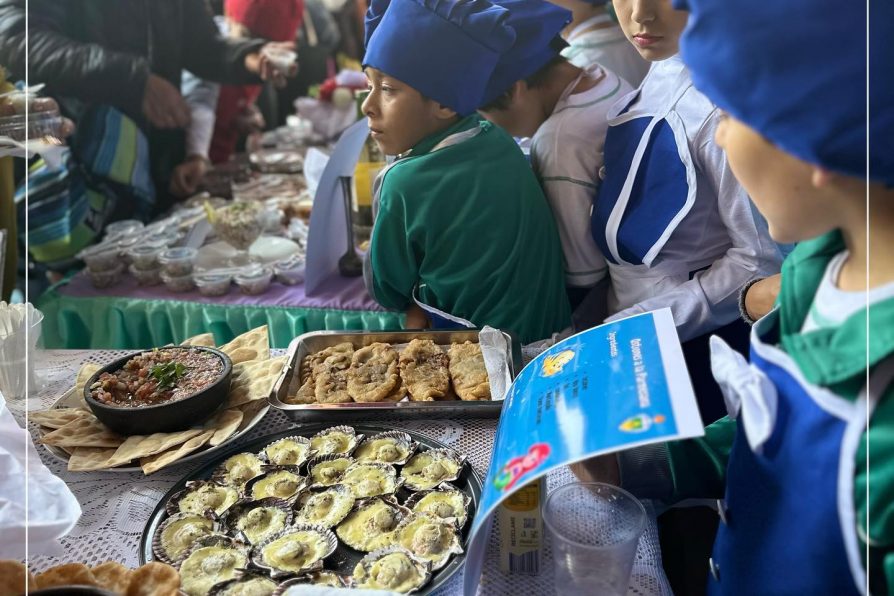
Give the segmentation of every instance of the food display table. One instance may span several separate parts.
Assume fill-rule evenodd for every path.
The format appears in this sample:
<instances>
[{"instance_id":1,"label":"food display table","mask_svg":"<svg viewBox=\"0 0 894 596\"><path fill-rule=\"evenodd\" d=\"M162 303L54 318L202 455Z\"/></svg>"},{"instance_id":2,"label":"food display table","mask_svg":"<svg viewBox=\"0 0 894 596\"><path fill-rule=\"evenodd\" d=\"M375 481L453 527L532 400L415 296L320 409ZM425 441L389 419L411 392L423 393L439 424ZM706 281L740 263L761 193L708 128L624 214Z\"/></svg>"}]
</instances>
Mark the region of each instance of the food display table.
<instances>
[{"instance_id":1,"label":"food display table","mask_svg":"<svg viewBox=\"0 0 894 596\"><path fill-rule=\"evenodd\" d=\"M195 462L172 466L148 477L141 474L104 471L81 473L67 471L63 464L38 445L40 457L52 471L66 482L78 499L83 510L82 518L71 534L62 540L65 556L57 559L32 553L31 565L34 572L62 562L78 561L93 565L113 559L131 567L139 566L138 547L143 528L160 499L180 478L203 464ZM469 419L414 421L390 419L387 424L427 435L466 455L476 471L484 478L489 464L497 423L495 419ZM29 410L46 409L70 386L81 365L86 362L107 363L125 354L119 351L50 350L40 353L36 368L45 386L26 401L8 403L16 420L23 422L26 406ZM506 594L519 593L550 594L554 592L551 551L548 539L545 547L543 569L539 576L507 575L498 571L499 531L495 524L491 535L482 577L478 589L478 594ZM654 513L647 502L650 521L639 546L628 593L638 595L663 595L672 593L662 570ZM279 412L271 410L259 425L235 444L245 443L262 436L297 426ZM566 468L550 474L548 483L550 490L574 479ZM445 594L462 594L462 580L460 572L438 593ZM36 426L29 429L36 437Z\"/></svg>"},{"instance_id":2,"label":"food display table","mask_svg":"<svg viewBox=\"0 0 894 596\"><path fill-rule=\"evenodd\" d=\"M274 282L266 293L255 296L243 295L235 286L223 297L205 297L195 290L183 293L171 293L163 285L143 287L138 285L132 276L124 276L119 284L102 290L95 289L83 272L51 288L38 300L37 305L45 314L42 333L45 348L69 348L137 349L180 342L199 333L213 332L217 346L261 325L268 324L271 346L284 349L293 338L305 332L323 330L395 330L401 328L402 314L383 310L368 294L361 278L331 277L317 296L306 296L303 284L288 286Z\"/></svg>"}]
</instances>

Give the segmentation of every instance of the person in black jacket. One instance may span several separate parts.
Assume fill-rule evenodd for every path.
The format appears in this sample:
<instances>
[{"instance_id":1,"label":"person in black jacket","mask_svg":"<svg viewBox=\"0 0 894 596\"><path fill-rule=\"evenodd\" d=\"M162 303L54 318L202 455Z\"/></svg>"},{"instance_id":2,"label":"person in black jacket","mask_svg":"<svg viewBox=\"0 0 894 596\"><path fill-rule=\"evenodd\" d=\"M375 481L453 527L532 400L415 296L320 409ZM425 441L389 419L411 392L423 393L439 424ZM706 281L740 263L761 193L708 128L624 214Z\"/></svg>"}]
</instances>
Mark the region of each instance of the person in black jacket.
<instances>
[{"instance_id":1,"label":"person in black jacket","mask_svg":"<svg viewBox=\"0 0 894 596\"><path fill-rule=\"evenodd\" d=\"M220 37L206 0L30 0L28 7L28 79L31 84L46 82L46 93L58 97L65 113L76 120L87 105L108 103L134 120L146 133L149 140L152 175L157 194L157 209L162 210L171 205L168 185L171 172L184 158L184 129L189 123L190 108L179 92L182 70L187 69L201 78L223 83L247 84L269 79L282 86L288 73L278 72L262 51L265 40L234 40ZM25 0L0 0L0 62L8 67L13 77L25 78L26 16Z\"/></svg>"}]
</instances>

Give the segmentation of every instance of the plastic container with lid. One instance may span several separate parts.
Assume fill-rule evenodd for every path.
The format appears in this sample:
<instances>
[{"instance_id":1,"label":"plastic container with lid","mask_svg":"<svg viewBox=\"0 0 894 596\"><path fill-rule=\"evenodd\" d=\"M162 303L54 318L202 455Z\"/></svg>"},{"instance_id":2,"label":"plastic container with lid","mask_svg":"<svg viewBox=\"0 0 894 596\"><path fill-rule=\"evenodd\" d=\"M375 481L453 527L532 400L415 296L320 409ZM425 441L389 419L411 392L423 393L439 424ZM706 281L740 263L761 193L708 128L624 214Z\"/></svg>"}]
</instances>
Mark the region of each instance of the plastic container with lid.
<instances>
[{"instance_id":1,"label":"plastic container with lid","mask_svg":"<svg viewBox=\"0 0 894 596\"><path fill-rule=\"evenodd\" d=\"M92 284L96 288L101 289L110 287L120 282L122 273L124 269L124 263L118 262L115 268L98 271L89 268L86 270Z\"/></svg>"},{"instance_id":2,"label":"plastic container with lid","mask_svg":"<svg viewBox=\"0 0 894 596\"><path fill-rule=\"evenodd\" d=\"M184 247L170 248L161 253L158 259L167 274L174 277L192 274L193 266L197 253L196 248Z\"/></svg>"},{"instance_id":3,"label":"plastic container with lid","mask_svg":"<svg viewBox=\"0 0 894 596\"><path fill-rule=\"evenodd\" d=\"M106 238L116 238L126 236L132 236L140 232L144 229L144 225L141 221L133 219L126 220L121 220L109 223L105 227Z\"/></svg>"},{"instance_id":4,"label":"plastic container with lid","mask_svg":"<svg viewBox=\"0 0 894 596\"><path fill-rule=\"evenodd\" d=\"M129 266L128 270L135 278L140 286L147 286L158 285L161 281L161 268L157 266L150 268L139 268L135 262Z\"/></svg>"},{"instance_id":5,"label":"plastic container with lid","mask_svg":"<svg viewBox=\"0 0 894 596\"><path fill-rule=\"evenodd\" d=\"M154 269L160 269L158 259L161 254L165 249L164 245L160 246L149 243L138 244L129 249L127 253L134 268L144 271Z\"/></svg>"},{"instance_id":6,"label":"plastic container with lid","mask_svg":"<svg viewBox=\"0 0 894 596\"><path fill-rule=\"evenodd\" d=\"M173 292L187 292L192 290L195 286L191 273L177 276L170 274L163 270L162 269L160 276L167 289Z\"/></svg>"},{"instance_id":7,"label":"plastic container with lid","mask_svg":"<svg viewBox=\"0 0 894 596\"><path fill-rule=\"evenodd\" d=\"M231 275L224 273L219 273L210 272L206 273L197 273L193 275L193 279L196 286L201 294L207 296L219 296L227 294L229 292L232 279Z\"/></svg>"},{"instance_id":8,"label":"plastic container with lid","mask_svg":"<svg viewBox=\"0 0 894 596\"><path fill-rule=\"evenodd\" d=\"M111 271L121 265L120 250L116 244L105 243L101 243L85 248L76 255L78 259L84 261L87 266L89 271L99 273Z\"/></svg>"},{"instance_id":9,"label":"plastic container with lid","mask_svg":"<svg viewBox=\"0 0 894 596\"><path fill-rule=\"evenodd\" d=\"M293 258L286 261L279 262L274 265L274 271L277 281L286 285L296 285L304 282L305 278L305 263L304 259Z\"/></svg>"},{"instance_id":10,"label":"plastic container with lid","mask_svg":"<svg viewBox=\"0 0 894 596\"><path fill-rule=\"evenodd\" d=\"M60 114L57 103L51 98L39 97L36 92L39 88L33 88L28 90L15 90L0 95L0 136L7 136L17 141L36 140L45 137L60 137L63 133L63 119ZM26 107L28 114L26 120Z\"/></svg>"},{"instance_id":11,"label":"plastic container with lid","mask_svg":"<svg viewBox=\"0 0 894 596\"><path fill-rule=\"evenodd\" d=\"M273 278L273 271L269 268L263 267L261 268L249 268L239 273L235 276L235 281L243 293L249 295L256 295L264 293L269 287Z\"/></svg>"}]
</instances>

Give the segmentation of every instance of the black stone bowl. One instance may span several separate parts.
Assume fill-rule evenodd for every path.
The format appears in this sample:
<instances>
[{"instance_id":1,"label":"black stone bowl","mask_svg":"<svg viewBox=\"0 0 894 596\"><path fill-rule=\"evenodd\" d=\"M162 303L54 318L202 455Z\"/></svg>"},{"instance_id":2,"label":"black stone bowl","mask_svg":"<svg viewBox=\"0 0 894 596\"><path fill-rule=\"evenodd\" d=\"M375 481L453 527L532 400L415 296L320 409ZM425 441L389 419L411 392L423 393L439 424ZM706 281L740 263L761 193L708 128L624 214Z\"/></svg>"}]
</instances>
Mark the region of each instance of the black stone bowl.
<instances>
[{"instance_id":1,"label":"black stone bowl","mask_svg":"<svg viewBox=\"0 0 894 596\"><path fill-rule=\"evenodd\" d=\"M194 346L185 347L171 346L176 349L199 350L212 353L223 362L224 368L217 380L204 389L185 398L152 406L136 407L131 408L110 406L94 399L91 394L91 387L103 373L116 371L132 358L144 352L136 352L121 358L100 369L88 381L84 389L85 400L96 417L111 430L122 435L146 435L159 432L174 432L188 429L213 415L226 400L229 392L232 369L232 362L226 354L213 348Z\"/></svg>"}]
</instances>

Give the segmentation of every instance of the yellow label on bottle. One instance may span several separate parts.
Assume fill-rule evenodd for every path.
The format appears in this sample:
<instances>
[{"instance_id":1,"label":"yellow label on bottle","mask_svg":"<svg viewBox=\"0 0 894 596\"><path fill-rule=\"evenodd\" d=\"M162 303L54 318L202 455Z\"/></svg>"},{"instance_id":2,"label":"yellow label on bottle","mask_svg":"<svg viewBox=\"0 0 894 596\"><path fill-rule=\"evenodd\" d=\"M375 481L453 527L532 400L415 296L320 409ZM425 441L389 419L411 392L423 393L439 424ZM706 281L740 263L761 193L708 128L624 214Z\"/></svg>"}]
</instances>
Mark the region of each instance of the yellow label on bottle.
<instances>
[{"instance_id":1,"label":"yellow label on bottle","mask_svg":"<svg viewBox=\"0 0 894 596\"><path fill-rule=\"evenodd\" d=\"M378 173L385 166L385 162L359 162L355 168L354 175L354 185L356 201L358 207L371 207L372 201L373 184Z\"/></svg>"}]
</instances>

